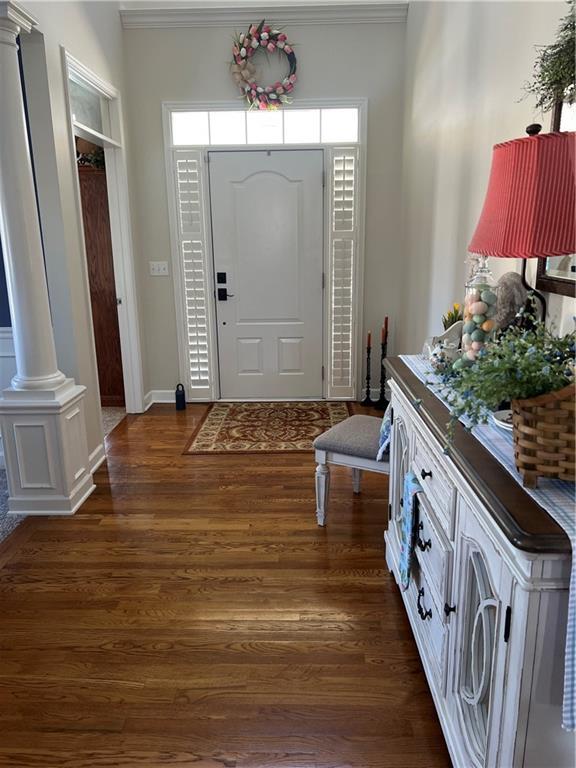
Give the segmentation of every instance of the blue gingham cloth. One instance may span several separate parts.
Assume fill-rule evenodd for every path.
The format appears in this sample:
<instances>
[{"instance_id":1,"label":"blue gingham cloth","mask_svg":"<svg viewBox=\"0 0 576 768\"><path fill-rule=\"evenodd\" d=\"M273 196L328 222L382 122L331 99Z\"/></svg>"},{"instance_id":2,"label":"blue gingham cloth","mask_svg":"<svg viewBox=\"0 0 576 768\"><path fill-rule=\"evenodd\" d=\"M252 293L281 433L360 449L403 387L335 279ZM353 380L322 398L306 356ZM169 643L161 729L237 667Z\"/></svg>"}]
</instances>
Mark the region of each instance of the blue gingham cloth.
<instances>
[{"instance_id":1,"label":"blue gingham cloth","mask_svg":"<svg viewBox=\"0 0 576 768\"><path fill-rule=\"evenodd\" d=\"M379 438L379 447L376 458L377 461L384 461L389 453L392 423L391 416L392 413L391 404L388 404L381 423Z\"/></svg>"},{"instance_id":2,"label":"blue gingham cloth","mask_svg":"<svg viewBox=\"0 0 576 768\"><path fill-rule=\"evenodd\" d=\"M415 535L418 515L417 510L417 494L421 492L422 488L414 472L408 471L404 477L402 503L401 532L401 546L399 562L399 570L400 586L403 591L408 589L410 582L411 567L414 551Z\"/></svg>"},{"instance_id":3,"label":"blue gingham cloth","mask_svg":"<svg viewBox=\"0 0 576 768\"><path fill-rule=\"evenodd\" d=\"M560 525L569 537L572 548L572 566L569 593L569 602L565 657L563 713L562 728L572 731L576 730L576 534L575 487L573 483L549 478L540 478L538 489L523 488ZM472 428L472 433L482 444L502 465L517 482L522 486L522 479L515 466L512 433L489 423ZM427 360L419 355L401 355L400 358L421 381L427 384L438 381ZM433 388L431 391L442 400L444 399Z\"/></svg>"}]
</instances>

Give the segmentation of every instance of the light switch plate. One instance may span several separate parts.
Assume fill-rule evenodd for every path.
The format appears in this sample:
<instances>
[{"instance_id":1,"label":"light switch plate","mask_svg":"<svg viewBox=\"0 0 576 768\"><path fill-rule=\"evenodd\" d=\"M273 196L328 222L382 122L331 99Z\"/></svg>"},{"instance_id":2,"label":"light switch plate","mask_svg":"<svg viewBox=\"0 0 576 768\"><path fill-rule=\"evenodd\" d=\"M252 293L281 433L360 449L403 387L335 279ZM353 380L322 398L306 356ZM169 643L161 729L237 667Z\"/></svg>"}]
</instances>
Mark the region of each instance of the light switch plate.
<instances>
[{"instance_id":1,"label":"light switch plate","mask_svg":"<svg viewBox=\"0 0 576 768\"><path fill-rule=\"evenodd\" d=\"M161 276L169 274L168 269L168 261L150 261L149 264L150 276Z\"/></svg>"}]
</instances>

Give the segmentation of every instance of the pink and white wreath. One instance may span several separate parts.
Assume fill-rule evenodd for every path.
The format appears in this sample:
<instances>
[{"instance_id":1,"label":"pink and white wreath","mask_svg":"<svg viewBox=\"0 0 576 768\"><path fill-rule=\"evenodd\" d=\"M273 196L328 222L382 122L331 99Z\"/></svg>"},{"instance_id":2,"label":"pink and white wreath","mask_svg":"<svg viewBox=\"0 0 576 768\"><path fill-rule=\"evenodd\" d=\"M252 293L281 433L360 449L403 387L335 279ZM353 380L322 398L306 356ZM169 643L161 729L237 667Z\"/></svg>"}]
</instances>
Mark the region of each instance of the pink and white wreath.
<instances>
[{"instance_id":1,"label":"pink and white wreath","mask_svg":"<svg viewBox=\"0 0 576 768\"><path fill-rule=\"evenodd\" d=\"M297 66L296 57L286 35L277 29L273 29L262 20L259 25L251 25L246 33L241 33L235 38L233 48L233 61L231 65L231 71L234 79L251 108L263 110L272 110L277 109L284 103L291 103L290 95L294 88L297 78L296 72ZM253 62L253 57L259 51L264 51L270 54L277 52L286 56L289 66L288 72L282 81L278 81L271 85L261 87L256 80L256 68Z\"/></svg>"}]
</instances>

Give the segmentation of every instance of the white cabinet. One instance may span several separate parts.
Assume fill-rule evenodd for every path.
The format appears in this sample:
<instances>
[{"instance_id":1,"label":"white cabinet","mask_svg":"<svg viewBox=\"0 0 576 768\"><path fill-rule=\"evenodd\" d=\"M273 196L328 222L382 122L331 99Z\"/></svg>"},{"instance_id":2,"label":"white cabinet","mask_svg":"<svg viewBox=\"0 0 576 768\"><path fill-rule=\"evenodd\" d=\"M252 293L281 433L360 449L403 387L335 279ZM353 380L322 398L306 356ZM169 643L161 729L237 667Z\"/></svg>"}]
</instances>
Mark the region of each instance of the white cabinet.
<instances>
[{"instance_id":1,"label":"white cabinet","mask_svg":"<svg viewBox=\"0 0 576 768\"><path fill-rule=\"evenodd\" d=\"M421 482L423 493L418 495L418 524L414 565L409 589L401 592L454 765L463 768L546 768L575 766L575 736L561 729L563 663L570 568L569 551L545 551L546 547L520 548L495 517L481 495L473 489L457 464L445 453L423 417L424 407L397 375L390 381L393 411L389 523L385 535L387 564L398 582L402 485L405 473L412 468Z\"/></svg>"}]
</instances>

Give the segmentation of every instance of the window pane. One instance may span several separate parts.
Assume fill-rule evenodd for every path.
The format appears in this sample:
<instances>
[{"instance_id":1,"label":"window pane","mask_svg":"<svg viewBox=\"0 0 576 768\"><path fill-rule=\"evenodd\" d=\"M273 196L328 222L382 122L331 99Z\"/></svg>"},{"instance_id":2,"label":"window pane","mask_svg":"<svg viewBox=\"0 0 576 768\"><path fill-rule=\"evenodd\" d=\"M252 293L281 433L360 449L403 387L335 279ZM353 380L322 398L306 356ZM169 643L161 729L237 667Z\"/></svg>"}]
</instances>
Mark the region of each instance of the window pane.
<instances>
[{"instance_id":1,"label":"window pane","mask_svg":"<svg viewBox=\"0 0 576 768\"><path fill-rule=\"evenodd\" d=\"M100 95L86 86L76 82L70 78L69 83L70 104L74 120L102 134L102 121L101 100Z\"/></svg>"},{"instance_id":2,"label":"window pane","mask_svg":"<svg viewBox=\"0 0 576 768\"><path fill-rule=\"evenodd\" d=\"M343 109L322 109L321 136L321 142L326 143L353 142L358 142L358 108L347 108Z\"/></svg>"},{"instance_id":3,"label":"window pane","mask_svg":"<svg viewBox=\"0 0 576 768\"><path fill-rule=\"evenodd\" d=\"M279 110L275 111L250 111L246 113L247 121L248 144L271 144L282 143L283 139L283 128L282 121L283 113Z\"/></svg>"},{"instance_id":4,"label":"window pane","mask_svg":"<svg viewBox=\"0 0 576 768\"><path fill-rule=\"evenodd\" d=\"M284 143L317 143L320 139L320 110L316 109L305 110L296 109L294 110L284 110Z\"/></svg>"},{"instance_id":5,"label":"window pane","mask_svg":"<svg viewBox=\"0 0 576 768\"><path fill-rule=\"evenodd\" d=\"M210 143L214 145L246 144L245 112L240 110L236 111L220 111L210 112Z\"/></svg>"},{"instance_id":6,"label":"window pane","mask_svg":"<svg viewBox=\"0 0 576 768\"><path fill-rule=\"evenodd\" d=\"M208 112L172 112L172 139L174 145L209 145L208 116Z\"/></svg>"}]
</instances>

